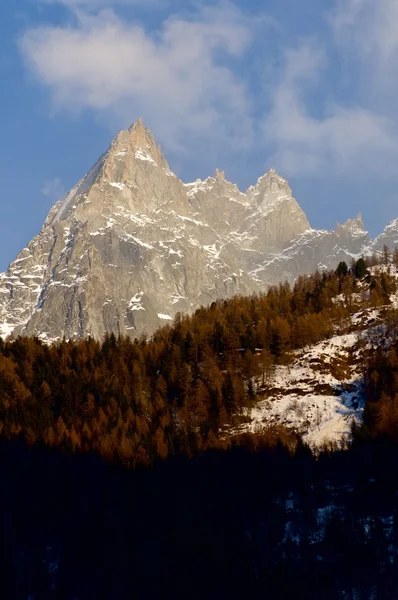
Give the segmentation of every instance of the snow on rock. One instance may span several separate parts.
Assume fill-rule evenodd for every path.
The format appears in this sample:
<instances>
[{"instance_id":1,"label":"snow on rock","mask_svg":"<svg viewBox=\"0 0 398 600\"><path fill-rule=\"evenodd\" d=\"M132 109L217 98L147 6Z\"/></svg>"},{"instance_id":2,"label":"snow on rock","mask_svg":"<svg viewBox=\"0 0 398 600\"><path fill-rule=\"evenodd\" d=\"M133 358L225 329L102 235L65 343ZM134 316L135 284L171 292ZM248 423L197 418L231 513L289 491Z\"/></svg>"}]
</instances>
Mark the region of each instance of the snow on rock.
<instances>
[{"instance_id":1,"label":"snow on rock","mask_svg":"<svg viewBox=\"0 0 398 600\"><path fill-rule=\"evenodd\" d=\"M4 338L4 339L11 335L15 327L15 324L3 323L1 323L0 326L0 337Z\"/></svg>"},{"instance_id":2,"label":"snow on rock","mask_svg":"<svg viewBox=\"0 0 398 600\"><path fill-rule=\"evenodd\" d=\"M158 318L162 320L173 321L173 317L170 317L172 316L166 314L158 313Z\"/></svg>"},{"instance_id":3,"label":"snow on rock","mask_svg":"<svg viewBox=\"0 0 398 600\"><path fill-rule=\"evenodd\" d=\"M142 161L146 161L153 165L153 166L157 166L157 164L151 155L149 151L145 151L142 149L137 149L135 152L135 158L136 158Z\"/></svg>"},{"instance_id":4,"label":"snow on rock","mask_svg":"<svg viewBox=\"0 0 398 600\"><path fill-rule=\"evenodd\" d=\"M199 192L204 192L208 191L212 187L208 180L203 181L199 179L196 180L196 181L192 183L187 183L183 185L187 188L188 188L187 196L190 198L194 198Z\"/></svg>"},{"instance_id":5,"label":"snow on rock","mask_svg":"<svg viewBox=\"0 0 398 600\"><path fill-rule=\"evenodd\" d=\"M128 304L128 308L132 311L144 311L146 310L142 304L142 300L144 295L143 291L136 293L131 299Z\"/></svg>"}]
</instances>

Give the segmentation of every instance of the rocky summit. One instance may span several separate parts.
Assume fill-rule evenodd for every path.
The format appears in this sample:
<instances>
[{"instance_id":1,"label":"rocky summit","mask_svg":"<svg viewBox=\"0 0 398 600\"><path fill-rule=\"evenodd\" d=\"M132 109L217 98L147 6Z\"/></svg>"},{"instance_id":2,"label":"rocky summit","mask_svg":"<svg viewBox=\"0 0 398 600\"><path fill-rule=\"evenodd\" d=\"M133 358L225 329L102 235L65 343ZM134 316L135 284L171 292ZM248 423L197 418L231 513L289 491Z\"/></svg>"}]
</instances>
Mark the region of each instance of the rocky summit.
<instances>
[{"instance_id":1,"label":"rocky summit","mask_svg":"<svg viewBox=\"0 0 398 600\"><path fill-rule=\"evenodd\" d=\"M360 216L336 227L336 232L313 230L293 195L287 182L272 169L243 193L217 170L213 177L184 184L172 171L151 133L139 118L129 130L120 132L87 175L60 201L52 208L40 232L0 276L0 335L36 335L46 341L92 337L101 339L106 332L135 337L143 333L150 334L161 325L172 321L177 312L190 312L217 299L264 290L271 284L283 280L293 281L300 273L309 273L318 268L334 268L339 260L350 260L387 244L393 247L398 241L398 220L390 224L377 240L370 242Z\"/></svg>"}]
</instances>

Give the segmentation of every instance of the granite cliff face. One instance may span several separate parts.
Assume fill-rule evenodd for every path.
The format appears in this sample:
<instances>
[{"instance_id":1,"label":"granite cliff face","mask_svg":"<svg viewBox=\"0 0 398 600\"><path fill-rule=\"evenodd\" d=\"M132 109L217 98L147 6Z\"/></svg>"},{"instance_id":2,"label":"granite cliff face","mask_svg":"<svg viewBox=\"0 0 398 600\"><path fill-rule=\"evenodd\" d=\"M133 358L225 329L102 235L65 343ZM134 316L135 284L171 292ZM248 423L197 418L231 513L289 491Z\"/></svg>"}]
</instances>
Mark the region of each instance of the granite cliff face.
<instances>
[{"instance_id":1,"label":"granite cliff face","mask_svg":"<svg viewBox=\"0 0 398 600\"><path fill-rule=\"evenodd\" d=\"M172 321L177 311L190 312L202 304L208 304L217 299L264 290L268 284L285 279L292 281L300 273L312 272L317 267L334 267L338 261L357 255L369 241L360 217L338 226L336 232L314 231L292 194L288 183L272 169L244 193L217 171L213 177L184 185L172 171L148 129L139 119L129 130L118 133L109 149L66 197L52 208L40 232L0 277L0 335L38 335L45 340L91 336L101 339L106 332L135 337L143 332L151 333L161 325Z\"/></svg>"}]
</instances>

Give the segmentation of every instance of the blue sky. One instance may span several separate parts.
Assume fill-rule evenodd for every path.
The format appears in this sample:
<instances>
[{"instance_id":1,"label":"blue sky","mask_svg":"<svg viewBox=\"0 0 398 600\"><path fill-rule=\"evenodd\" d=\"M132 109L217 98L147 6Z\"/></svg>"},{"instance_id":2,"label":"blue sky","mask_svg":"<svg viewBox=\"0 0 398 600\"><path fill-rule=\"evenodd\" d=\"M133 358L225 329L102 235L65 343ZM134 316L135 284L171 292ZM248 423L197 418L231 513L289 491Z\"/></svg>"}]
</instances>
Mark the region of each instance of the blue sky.
<instances>
[{"instance_id":1,"label":"blue sky","mask_svg":"<svg viewBox=\"0 0 398 600\"><path fill-rule=\"evenodd\" d=\"M185 181L207 177L217 167L226 171L226 176L244 189L272 166L288 179L295 195L314 227L330 228L362 211L367 229L376 236L391 219L398 217L398 27L398 3L394 0L239 0L233 1L149 0L17 0L0 4L0 149L1 169L0 270L5 267L40 228L51 205L83 175L107 147L115 134L141 116L162 146L173 170Z\"/></svg>"}]
</instances>

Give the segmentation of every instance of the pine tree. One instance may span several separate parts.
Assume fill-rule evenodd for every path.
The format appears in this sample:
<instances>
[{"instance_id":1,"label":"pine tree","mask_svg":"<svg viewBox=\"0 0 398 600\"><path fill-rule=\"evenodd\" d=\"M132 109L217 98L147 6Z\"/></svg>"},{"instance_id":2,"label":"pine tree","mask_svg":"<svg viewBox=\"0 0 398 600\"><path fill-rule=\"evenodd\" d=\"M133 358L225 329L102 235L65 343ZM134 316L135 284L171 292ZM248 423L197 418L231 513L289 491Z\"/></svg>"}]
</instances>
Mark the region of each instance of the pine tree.
<instances>
[{"instance_id":1,"label":"pine tree","mask_svg":"<svg viewBox=\"0 0 398 600\"><path fill-rule=\"evenodd\" d=\"M360 258L355 264L355 274L356 278L361 279L366 276L366 266L365 262L363 258Z\"/></svg>"},{"instance_id":2,"label":"pine tree","mask_svg":"<svg viewBox=\"0 0 398 600\"><path fill-rule=\"evenodd\" d=\"M398 246L396 246L394 250L393 255L392 261L398 268Z\"/></svg>"},{"instance_id":3,"label":"pine tree","mask_svg":"<svg viewBox=\"0 0 398 600\"><path fill-rule=\"evenodd\" d=\"M336 272L337 276L340 278L341 278L345 277L348 273L348 267L345 261L341 261L338 266Z\"/></svg>"},{"instance_id":4,"label":"pine tree","mask_svg":"<svg viewBox=\"0 0 398 600\"><path fill-rule=\"evenodd\" d=\"M383 250L383 262L386 267L389 263L390 265L390 252L389 247L385 244L384 243Z\"/></svg>"}]
</instances>

